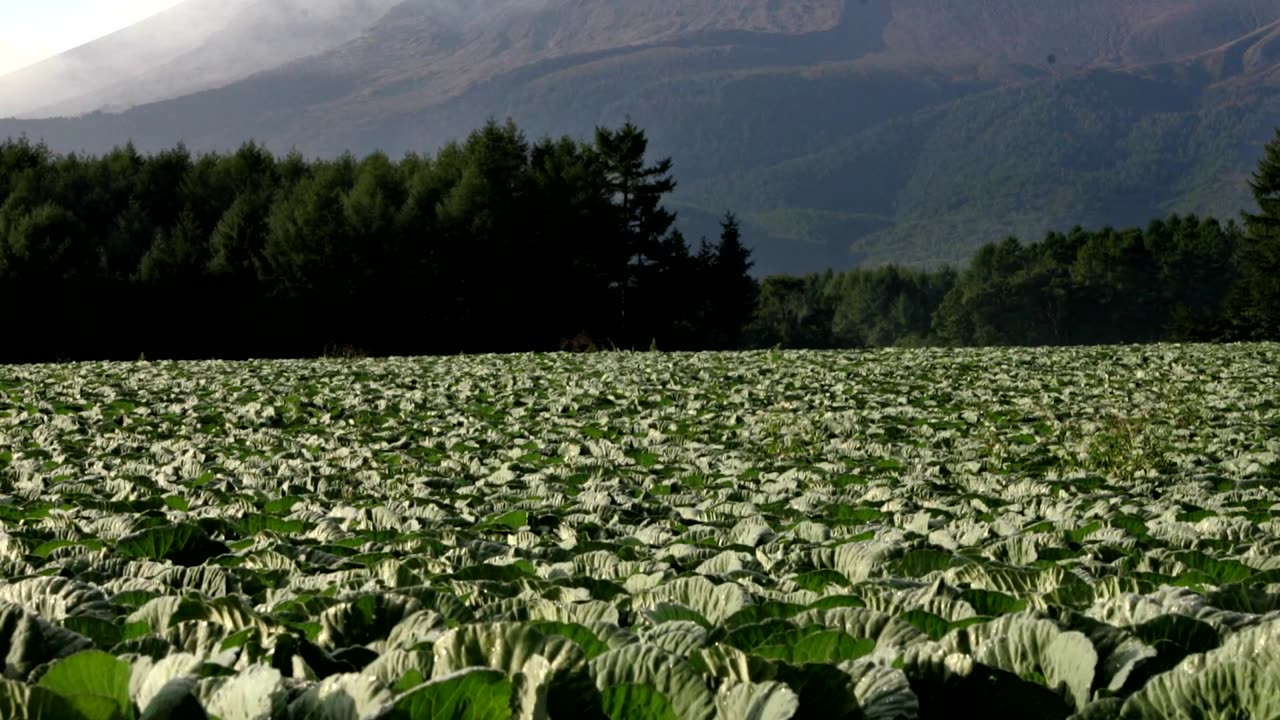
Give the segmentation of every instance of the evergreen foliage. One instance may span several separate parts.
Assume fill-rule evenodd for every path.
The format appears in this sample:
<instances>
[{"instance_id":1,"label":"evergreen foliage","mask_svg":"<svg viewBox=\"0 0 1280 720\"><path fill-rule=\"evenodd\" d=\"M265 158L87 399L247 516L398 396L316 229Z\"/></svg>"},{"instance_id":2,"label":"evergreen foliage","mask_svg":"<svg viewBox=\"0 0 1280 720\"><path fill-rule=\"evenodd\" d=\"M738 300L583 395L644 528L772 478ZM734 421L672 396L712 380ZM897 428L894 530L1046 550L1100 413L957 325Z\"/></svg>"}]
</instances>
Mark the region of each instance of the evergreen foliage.
<instances>
[{"instance_id":1,"label":"evergreen foliage","mask_svg":"<svg viewBox=\"0 0 1280 720\"><path fill-rule=\"evenodd\" d=\"M735 346L753 308L755 282L748 274L751 253L736 234L709 257L693 255L662 201L675 187L670 159L648 162L645 132L629 122L618 130L599 128L592 143L563 138L530 142L514 124L493 121L433 156L408 155L398 162L381 153L308 162L295 153L278 159L251 142L232 154L193 156L182 146L146 157L129 144L101 157L58 156L24 139L0 143L0 301L16 309L0 357L8 362L79 358L307 356L329 347L355 347L373 355L551 350L580 335L599 347L686 349Z\"/></svg>"},{"instance_id":2,"label":"evergreen foliage","mask_svg":"<svg viewBox=\"0 0 1280 720\"><path fill-rule=\"evenodd\" d=\"M1245 236L1240 246L1237 261L1241 276L1231 299L1232 331L1240 337L1247 339L1280 337L1280 128L1266 148L1258 169L1252 176L1250 186L1259 212L1244 214Z\"/></svg>"},{"instance_id":3,"label":"evergreen foliage","mask_svg":"<svg viewBox=\"0 0 1280 720\"><path fill-rule=\"evenodd\" d=\"M397 161L379 153L310 162L295 152L279 159L252 142L229 154L192 155L182 146L147 156L127 144L102 157L58 156L24 139L0 142L0 300L8 311L0 362L70 359L311 356L336 347L383 355L619 348L679 350L785 347L830 348L939 345L1050 345L1280 338L1280 134L1268 145L1251 184L1258 209L1238 223L1178 214L1140 228L1073 229L1027 245L1015 236L980 247L967 268L926 271L893 265L803 276L752 277L753 254L732 211L723 216L717 241L702 239L694 253L663 201L676 188L670 157L651 162L644 131L629 122L617 129L598 128L591 143L566 137L530 142L515 124L492 122L432 156L410 154Z\"/></svg>"}]
</instances>

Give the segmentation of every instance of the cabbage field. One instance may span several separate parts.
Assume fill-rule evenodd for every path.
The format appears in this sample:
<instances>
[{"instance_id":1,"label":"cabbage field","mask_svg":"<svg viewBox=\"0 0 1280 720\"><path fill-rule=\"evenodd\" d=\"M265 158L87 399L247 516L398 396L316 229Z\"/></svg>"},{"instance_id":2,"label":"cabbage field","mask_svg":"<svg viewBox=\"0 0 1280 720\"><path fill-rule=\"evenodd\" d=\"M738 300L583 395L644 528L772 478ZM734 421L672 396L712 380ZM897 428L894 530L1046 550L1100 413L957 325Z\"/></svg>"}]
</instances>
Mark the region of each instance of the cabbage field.
<instances>
[{"instance_id":1,"label":"cabbage field","mask_svg":"<svg viewBox=\"0 0 1280 720\"><path fill-rule=\"evenodd\" d=\"M698 354L622 353L296 361L65 364L0 368L0 718L7 720L231 720L620 719L732 720L948 718L1280 718L1280 345Z\"/></svg>"}]
</instances>

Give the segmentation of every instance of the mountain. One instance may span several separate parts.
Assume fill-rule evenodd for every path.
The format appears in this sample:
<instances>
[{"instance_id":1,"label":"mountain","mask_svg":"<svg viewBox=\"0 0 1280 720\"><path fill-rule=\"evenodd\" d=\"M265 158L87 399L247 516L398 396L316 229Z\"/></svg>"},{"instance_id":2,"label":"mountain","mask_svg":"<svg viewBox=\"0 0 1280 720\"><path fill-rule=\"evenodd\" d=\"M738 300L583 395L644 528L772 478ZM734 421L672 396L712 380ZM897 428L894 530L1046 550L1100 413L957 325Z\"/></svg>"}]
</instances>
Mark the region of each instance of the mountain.
<instances>
[{"instance_id":1,"label":"mountain","mask_svg":"<svg viewBox=\"0 0 1280 720\"><path fill-rule=\"evenodd\" d=\"M26 68L0 77L0 116L45 117L82 114L96 110L121 109L225 85L261 71L336 47L357 37L398 0L189 0L122 30Z\"/></svg>"},{"instance_id":2,"label":"mountain","mask_svg":"<svg viewBox=\"0 0 1280 720\"><path fill-rule=\"evenodd\" d=\"M1031 241L1053 227L1142 224L1175 211L1232 217L1249 203L1246 179L1280 119L1280 4L1254 0L842 0L406 0L360 16L372 18L354 37L331 46L212 88L111 113L56 119L0 121L0 134L43 138L53 149L102 151L131 139L143 150L184 142L194 150L231 148L252 137L281 152L294 147L306 153L433 150L493 117L511 116L528 134L584 134L630 117L648 131L655 152L674 157L680 186L672 202L688 235L712 234L724 209L738 211L762 272L819 270L830 265L963 262L976 246L1015 233ZM100 96L127 106L138 83L128 79ZM236 31L227 30L219 47L235 47ZM289 2L259 0L256 7L285 7Z\"/></svg>"}]
</instances>

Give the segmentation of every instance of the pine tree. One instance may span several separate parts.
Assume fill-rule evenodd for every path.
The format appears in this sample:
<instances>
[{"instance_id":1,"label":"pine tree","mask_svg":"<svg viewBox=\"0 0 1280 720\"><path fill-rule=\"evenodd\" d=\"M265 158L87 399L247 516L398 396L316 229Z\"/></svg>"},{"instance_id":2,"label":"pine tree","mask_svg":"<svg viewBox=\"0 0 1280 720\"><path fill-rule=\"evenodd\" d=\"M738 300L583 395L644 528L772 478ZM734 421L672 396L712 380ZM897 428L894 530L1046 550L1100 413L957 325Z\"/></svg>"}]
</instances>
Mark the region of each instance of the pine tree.
<instances>
[{"instance_id":1,"label":"pine tree","mask_svg":"<svg viewBox=\"0 0 1280 720\"><path fill-rule=\"evenodd\" d=\"M628 261L635 265L645 265L662 252L661 245L675 221L675 215L661 206L662 197L674 191L676 184L670 173L673 165L671 158L663 158L650 165L644 164L649 145L644 131L628 121L616 131L598 127L596 134L596 154L604 169L606 185L618 209L618 217Z\"/></svg>"},{"instance_id":2,"label":"pine tree","mask_svg":"<svg viewBox=\"0 0 1280 720\"><path fill-rule=\"evenodd\" d=\"M713 334L715 347L733 349L740 347L743 331L755 313L759 292L758 283L749 273L754 264L751 258L752 251L742 243L740 223L732 212L727 212L721 223L721 236L713 256L713 286L716 294L712 301L715 309Z\"/></svg>"},{"instance_id":3,"label":"pine tree","mask_svg":"<svg viewBox=\"0 0 1280 720\"><path fill-rule=\"evenodd\" d=\"M1249 184L1259 209L1257 213L1244 213L1245 236L1237 256L1239 276L1230 305L1229 320L1240 337L1255 339L1280 339L1280 128L1265 149L1264 156Z\"/></svg>"},{"instance_id":4,"label":"pine tree","mask_svg":"<svg viewBox=\"0 0 1280 720\"><path fill-rule=\"evenodd\" d=\"M640 342L648 344L655 326L665 314L655 308L659 300L655 294L667 265L681 262L688 257L687 248L682 259L679 252L672 252L671 232L676 216L661 205L662 198L675 189L676 184L671 175L672 161L668 157L646 166L648 143L644 131L628 121L618 130L597 128L593 156L602 171L605 188L614 206L612 253L604 262L610 270L609 283L618 295L620 338L624 345Z\"/></svg>"}]
</instances>

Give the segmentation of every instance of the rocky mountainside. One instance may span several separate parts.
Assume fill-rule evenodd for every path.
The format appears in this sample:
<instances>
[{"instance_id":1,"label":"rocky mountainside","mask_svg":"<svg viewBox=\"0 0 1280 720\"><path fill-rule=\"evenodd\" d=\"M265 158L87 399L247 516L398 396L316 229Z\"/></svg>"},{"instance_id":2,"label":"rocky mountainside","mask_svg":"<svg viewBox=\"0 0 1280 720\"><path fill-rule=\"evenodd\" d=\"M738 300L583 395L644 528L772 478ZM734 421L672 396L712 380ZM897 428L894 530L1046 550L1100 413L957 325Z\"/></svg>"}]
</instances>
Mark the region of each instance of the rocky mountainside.
<instances>
[{"instance_id":1,"label":"rocky mountainside","mask_svg":"<svg viewBox=\"0 0 1280 720\"><path fill-rule=\"evenodd\" d=\"M350 40L214 88L111 113L59 119L0 121L0 135L25 133L57 149L101 151L130 140L148 150L184 142L195 150L231 148L252 137L283 153L293 146L309 154L433 149L494 117L512 116L529 134L582 134L629 116L648 131L655 151L673 156L681 186L674 201L689 235L713 232L715 219L728 207L740 212L763 271L804 271L858 263L963 261L976 246L1014 232L1029 240L1063 226L1142 223L1174 211L1232 216L1248 202L1245 180L1280 119L1280 4L1262 0L1065 0L1053 3L995 0L405 0L389 8ZM129 81L110 92L128 105Z\"/></svg>"}]
</instances>

